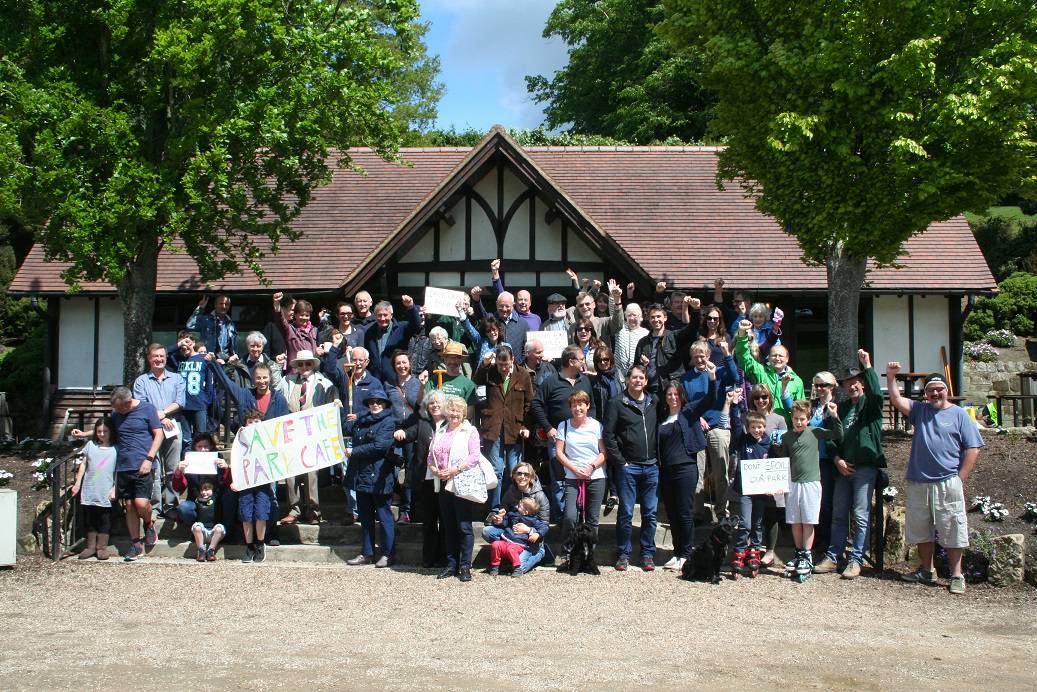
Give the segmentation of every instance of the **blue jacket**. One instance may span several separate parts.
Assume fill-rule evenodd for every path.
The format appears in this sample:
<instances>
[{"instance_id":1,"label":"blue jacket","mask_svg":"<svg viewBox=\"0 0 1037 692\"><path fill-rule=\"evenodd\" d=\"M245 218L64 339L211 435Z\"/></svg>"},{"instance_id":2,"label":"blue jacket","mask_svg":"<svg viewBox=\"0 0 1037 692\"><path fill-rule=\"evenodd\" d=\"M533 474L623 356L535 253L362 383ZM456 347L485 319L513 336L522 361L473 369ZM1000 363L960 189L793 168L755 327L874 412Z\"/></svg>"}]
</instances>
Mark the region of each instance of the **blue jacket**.
<instances>
[{"instance_id":1,"label":"blue jacket","mask_svg":"<svg viewBox=\"0 0 1037 692\"><path fill-rule=\"evenodd\" d=\"M360 414L367 411L363 403L370 389L377 385L380 389L382 385L369 369L365 370L364 375L353 382L353 403L352 410L350 410L348 391L348 378L340 364L338 349L334 347L321 359L321 373L331 381L339 389L339 397L342 403L341 415L344 427L346 423L346 416L351 413ZM395 381L395 372L392 379Z\"/></svg>"},{"instance_id":2,"label":"blue jacket","mask_svg":"<svg viewBox=\"0 0 1037 692\"><path fill-rule=\"evenodd\" d=\"M765 434L761 440L757 441L749 434L744 418L740 414L736 414L732 421L731 467L729 471L732 480L728 494L732 497L741 496L741 480L740 475L742 459L763 459L768 457L771 446L771 438ZM732 408L732 413L736 409Z\"/></svg>"},{"instance_id":3,"label":"blue jacket","mask_svg":"<svg viewBox=\"0 0 1037 692\"><path fill-rule=\"evenodd\" d=\"M370 355L370 361L368 368L376 379L383 381L393 381L396 376L392 366L392 355L394 351L399 350L407 351L409 340L421 328L421 319L418 305L414 305L408 312L408 319L406 323L391 321L388 330L388 335L383 347L379 349L379 337L383 336L376 322L367 327L364 334L363 345Z\"/></svg>"},{"instance_id":4,"label":"blue jacket","mask_svg":"<svg viewBox=\"0 0 1037 692\"><path fill-rule=\"evenodd\" d=\"M213 374L217 383L227 391L237 404L237 420L239 425L244 425L244 415L247 410L257 408L256 398L254 389L242 387L231 380L222 367L209 362L209 369ZM285 398L278 390L271 389L271 398L264 420L269 420L290 414L289 408Z\"/></svg>"},{"instance_id":5,"label":"blue jacket","mask_svg":"<svg viewBox=\"0 0 1037 692\"><path fill-rule=\"evenodd\" d=\"M694 407L711 392L714 399L712 405L704 410L703 416L712 429L718 425L725 398L725 392L727 388L735 386L738 381L738 371L733 356L728 355L722 363L717 363L717 375L715 380L711 382L707 372L694 369L686 371L680 380L685 392L689 405Z\"/></svg>"},{"instance_id":6,"label":"blue jacket","mask_svg":"<svg viewBox=\"0 0 1037 692\"><path fill-rule=\"evenodd\" d=\"M504 538L510 542L526 546L535 550L545 538L550 526L537 515L524 515L516 510L507 512L502 526ZM540 536L537 542L528 541L528 534L515 533L511 528L518 523L524 523Z\"/></svg>"},{"instance_id":7,"label":"blue jacket","mask_svg":"<svg viewBox=\"0 0 1037 692\"><path fill-rule=\"evenodd\" d=\"M359 492L381 495L392 495L395 481L395 465L386 459L387 455L394 443L393 434L396 428L391 409L387 407L377 414L365 413L349 425L353 443L348 469L351 480L355 478L355 489Z\"/></svg>"},{"instance_id":8,"label":"blue jacket","mask_svg":"<svg viewBox=\"0 0 1037 692\"><path fill-rule=\"evenodd\" d=\"M201 339L206 345L208 351L219 355L224 358L235 353L236 324L227 315L222 319L213 312L203 314L200 306L192 313L186 324L187 329L199 331Z\"/></svg>"}]
</instances>

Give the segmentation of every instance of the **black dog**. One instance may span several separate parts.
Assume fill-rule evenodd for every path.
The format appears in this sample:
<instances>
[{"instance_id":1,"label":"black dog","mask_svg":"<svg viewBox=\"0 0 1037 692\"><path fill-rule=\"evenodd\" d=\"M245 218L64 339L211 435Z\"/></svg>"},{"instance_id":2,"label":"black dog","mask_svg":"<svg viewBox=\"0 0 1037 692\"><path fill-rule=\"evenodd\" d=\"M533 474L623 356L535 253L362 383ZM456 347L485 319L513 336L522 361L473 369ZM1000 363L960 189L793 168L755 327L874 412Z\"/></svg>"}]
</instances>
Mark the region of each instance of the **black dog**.
<instances>
[{"instance_id":1,"label":"black dog","mask_svg":"<svg viewBox=\"0 0 1037 692\"><path fill-rule=\"evenodd\" d=\"M709 581L713 584L719 584L721 567L726 557L733 533L734 526L730 519L724 519L715 526L706 540L701 544L692 548L691 554L682 567L681 572L681 578L690 581Z\"/></svg>"},{"instance_id":2,"label":"black dog","mask_svg":"<svg viewBox=\"0 0 1037 692\"><path fill-rule=\"evenodd\" d=\"M596 529L584 520L574 528L574 542L569 564L569 572L572 576L582 572L594 575L600 575L599 569L596 564L594 552L596 541Z\"/></svg>"}]
</instances>

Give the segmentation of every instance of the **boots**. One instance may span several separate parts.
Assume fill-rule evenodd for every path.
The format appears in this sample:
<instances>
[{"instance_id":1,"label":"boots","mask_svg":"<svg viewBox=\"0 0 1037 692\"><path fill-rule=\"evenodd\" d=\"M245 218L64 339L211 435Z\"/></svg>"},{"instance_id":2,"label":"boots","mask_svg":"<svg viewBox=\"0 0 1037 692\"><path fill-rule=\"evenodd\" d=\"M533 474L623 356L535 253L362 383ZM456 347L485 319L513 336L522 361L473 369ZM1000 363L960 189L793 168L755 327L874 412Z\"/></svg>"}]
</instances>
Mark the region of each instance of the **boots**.
<instances>
[{"instance_id":1,"label":"boots","mask_svg":"<svg viewBox=\"0 0 1037 692\"><path fill-rule=\"evenodd\" d=\"M97 560L105 560L109 559L108 547L109 534L105 533L97 533L96 556Z\"/></svg>"},{"instance_id":2,"label":"boots","mask_svg":"<svg viewBox=\"0 0 1037 692\"><path fill-rule=\"evenodd\" d=\"M96 553L97 536L97 532L93 531L87 531L87 543L83 551L78 554L78 559L83 560L93 557Z\"/></svg>"}]
</instances>

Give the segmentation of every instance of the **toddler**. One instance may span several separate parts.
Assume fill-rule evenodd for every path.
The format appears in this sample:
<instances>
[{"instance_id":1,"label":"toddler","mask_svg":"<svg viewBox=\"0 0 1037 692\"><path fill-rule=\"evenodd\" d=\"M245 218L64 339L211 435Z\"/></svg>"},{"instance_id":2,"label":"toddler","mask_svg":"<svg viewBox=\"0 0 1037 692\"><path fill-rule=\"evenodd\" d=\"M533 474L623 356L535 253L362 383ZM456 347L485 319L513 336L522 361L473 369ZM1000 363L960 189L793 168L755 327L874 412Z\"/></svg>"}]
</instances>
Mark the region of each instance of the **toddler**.
<instances>
[{"instance_id":1,"label":"toddler","mask_svg":"<svg viewBox=\"0 0 1037 692\"><path fill-rule=\"evenodd\" d=\"M502 510L495 514L492 523L502 528L501 538L491 543L491 555L488 573L492 575L498 574L503 558L507 557L509 562L514 566L513 576L522 576L521 559L523 551L537 552L548 530L548 524L539 518L540 505L533 497L523 497L514 510L506 513ZM524 525L529 531L520 531L515 528Z\"/></svg>"},{"instance_id":2,"label":"toddler","mask_svg":"<svg viewBox=\"0 0 1037 692\"><path fill-rule=\"evenodd\" d=\"M203 481L200 486L198 496L195 502L196 510L196 520L191 529L197 548L196 560L200 562L216 560L216 551L220 541L226 533L224 526L216 521L217 506L212 481Z\"/></svg>"}]
</instances>

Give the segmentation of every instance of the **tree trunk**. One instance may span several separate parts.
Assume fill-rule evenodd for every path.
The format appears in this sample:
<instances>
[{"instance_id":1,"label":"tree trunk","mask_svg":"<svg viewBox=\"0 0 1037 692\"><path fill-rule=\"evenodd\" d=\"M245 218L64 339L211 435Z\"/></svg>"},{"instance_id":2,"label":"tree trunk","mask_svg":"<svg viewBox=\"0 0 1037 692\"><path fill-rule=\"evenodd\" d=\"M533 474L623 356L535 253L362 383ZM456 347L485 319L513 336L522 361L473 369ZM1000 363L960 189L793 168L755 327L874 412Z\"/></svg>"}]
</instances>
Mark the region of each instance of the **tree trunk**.
<instances>
[{"instance_id":1,"label":"tree trunk","mask_svg":"<svg viewBox=\"0 0 1037 692\"><path fill-rule=\"evenodd\" d=\"M828 251L826 263L828 287L828 360L829 370L839 376L840 372L859 363L856 352L861 347L859 337L859 316L860 296L867 269L867 259L847 256L843 243L835 243Z\"/></svg>"},{"instance_id":2,"label":"tree trunk","mask_svg":"<svg viewBox=\"0 0 1037 692\"><path fill-rule=\"evenodd\" d=\"M136 377L146 370L146 350L151 338L151 329L154 312L157 271L158 244L153 235L145 229L141 229L141 241L137 256L128 268L127 273L119 283L118 290L124 312L124 382L130 387Z\"/></svg>"}]
</instances>

